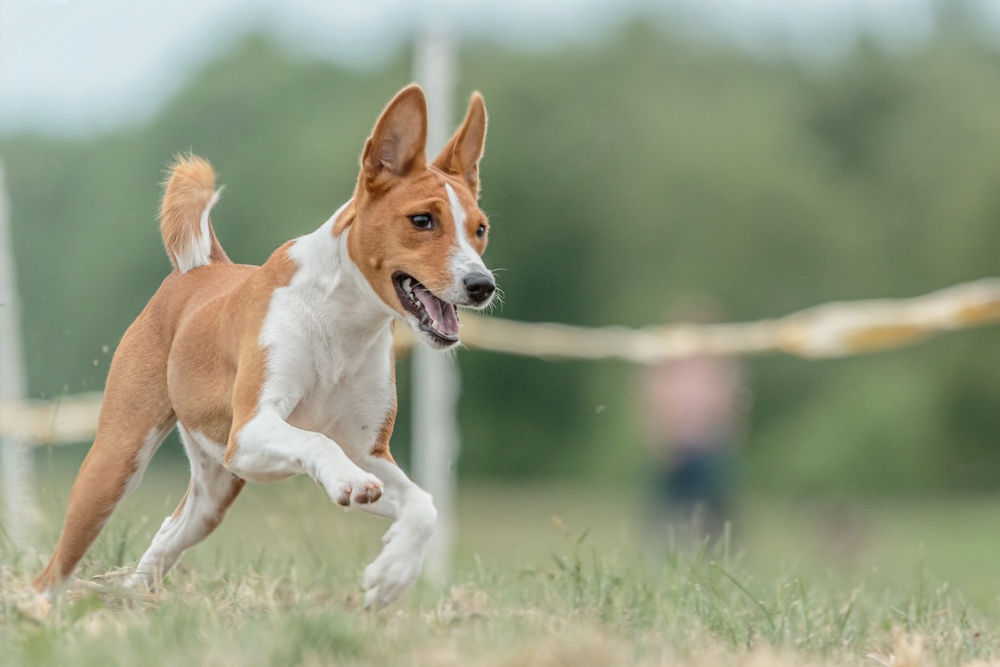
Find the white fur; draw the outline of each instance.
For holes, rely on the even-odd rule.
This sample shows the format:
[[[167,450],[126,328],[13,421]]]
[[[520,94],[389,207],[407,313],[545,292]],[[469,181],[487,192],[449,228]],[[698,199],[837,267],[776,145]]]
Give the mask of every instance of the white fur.
[[[354,465],[337,442],[350,440],[357,451],[374,444],[374,439],[391,406],[391,370],[387,361],[379,362],[378,357],[388,358],[390,341],[389,317],[357,291],[355,283],[343,272],[338,240],[331,235],[335,216],[314,233],[297,239],[289,253],[299,267],[289,284],[273,291],[258,341],[267,352],[267,378],[261,389],[257,415],[237,434],[238,446],[230,467],[241,475],[255,481],[269,481],[305,472],[322,484],[335,501],[344,488],[354,486],[357,495],[369,484],[382,485]],[[354,422],[359,419],[367,427],[363,438]],[[383,370],[382,378],[370,370],[374,367]]]
[[[143,585],[148,588],[155,588],[164,575],[175,565],[185,550],[198,543],[206,537],[222,518],[236,482],[236,477],[217,462],[213,460],[184,427],[178,427],[191,467],[191,483],[182,508],[176,517],[172,516],[165,518],[151,545],[140,560],[135,572],[125,583],[130,586]]]
[[[384,547],[380,554],[365,570],[364,585],[366,590],[365,603],[367,607],[381,607],[393,600],[416,580],[420,573],[429,541],[437,519],[437,512],[430,495],[411,482],[398,466],[381,458],[367,456],[359,462],[362,467],[378,476],[385,483],[385,491],[379,501],[366,507],[366,511],[395,520],[383,538]]]
[[[222,188],[219,188],[213,195],[201,214],[199,229],[193,233],[188,243],[178,250],[176,257],[177,267],[180,273],[185,273],[192,269],[209,264],[211,260],[211,238],[209,230],[209,218],[211,210],[220,199]]]
[[[152,458],[167,435],[173,429],[175,422],[172,420],[167,424],[152,428],[146,437],[136,456],[136,467],[135,471],[126,483],[123,498],[128,496],[138,487],[147,468]]]
[[[456,226],[456,237],[450,260],[450,266],[453,277],[453,284],[446,295],[442,293],[441,297],[451,302],[466,305],[470,305],[463,280],[466,276],[477,273],[490,274],[478,252],[472,246],[466,229],[467,213],[450,183],[445,185],[453,218]]]

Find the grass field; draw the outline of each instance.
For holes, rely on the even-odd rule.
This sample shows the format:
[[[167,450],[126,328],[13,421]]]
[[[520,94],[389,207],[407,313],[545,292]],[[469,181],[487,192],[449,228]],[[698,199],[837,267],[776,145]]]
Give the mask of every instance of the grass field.
[[[1,568],[0,665],[460,665],[464,666],[827,665],[1000,665],[1000,498],[859,504],[841,499],[788,504],[754,496],[743,500],[732,538],[709,548],[699,544],[655,549],[642,519],[640,490],[541,485],[463,487],[460,501],[460,540],[453,583],[440,590],[424,583],[386,610],[371,614],[358,609],[360,572],[377,551],[386,522],[332,508],[321,491],[305,479],[247,489],[216,534],[188,553],[155,598],[122,591],[117,584],[182,494],[187,477],[180,461],[158,459],[144,484],[114,518],[78,572],[78,578],[48,616],[37,618],[26,595],[29,576],[39,568],[42,556],[19,556],[5,546]],[[40,465],[43,553],[53,545],[78,451]]]

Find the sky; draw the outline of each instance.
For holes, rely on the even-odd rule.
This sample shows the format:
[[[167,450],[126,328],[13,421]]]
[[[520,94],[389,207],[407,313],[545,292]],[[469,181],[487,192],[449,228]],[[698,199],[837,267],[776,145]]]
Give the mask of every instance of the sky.
[[[54,134],[84,134],[109,130],[123,123],[137,123],[150,116],[182,86],[192,71],[243,36],[254,32],[268,34],[294,51],[352,66],[372,66],[397,53],[410,31],[443,26],[467,48],[473,48],[477,40],[488,39],[526,49],[558,48],[561,44],[597,39],[636,15],[654,19],[670,29],[702,38],[722,39],[753,52],[790,52],[808,57],[830,58],[848,49],[861,33],[873,36],[891,48],[905,49],[917,46],[933,29],[937,7],[946,0],[477,0],[115,0],[1,0],[0,5],[0,134],[30,131]],[[1000,36],[1000,0],[965,0],[990,35]]]

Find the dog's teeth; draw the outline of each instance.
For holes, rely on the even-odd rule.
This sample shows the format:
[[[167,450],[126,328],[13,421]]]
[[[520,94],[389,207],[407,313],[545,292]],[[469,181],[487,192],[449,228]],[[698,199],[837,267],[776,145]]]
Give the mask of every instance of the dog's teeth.
[[[412,279],[408,278],[403,281],[403,287],[406,292],[410,292],[411,290],[412,283]]]

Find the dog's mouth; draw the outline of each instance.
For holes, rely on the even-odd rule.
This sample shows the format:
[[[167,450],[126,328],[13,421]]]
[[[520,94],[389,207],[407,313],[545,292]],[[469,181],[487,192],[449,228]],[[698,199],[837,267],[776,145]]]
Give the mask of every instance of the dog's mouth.
[[[438,298],[421,283],[408,274],[397,272],[393,277],[393,282],[400,301],[405,311],[417,318],[419,328],[444,347],[459,342],[459,334],[460,325],[455,305]]]

